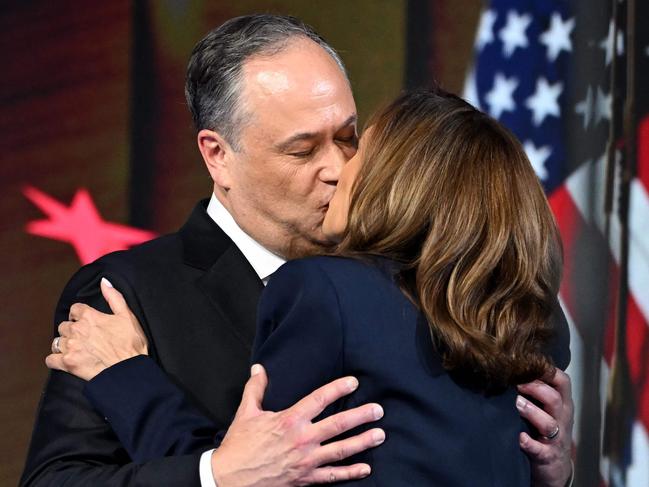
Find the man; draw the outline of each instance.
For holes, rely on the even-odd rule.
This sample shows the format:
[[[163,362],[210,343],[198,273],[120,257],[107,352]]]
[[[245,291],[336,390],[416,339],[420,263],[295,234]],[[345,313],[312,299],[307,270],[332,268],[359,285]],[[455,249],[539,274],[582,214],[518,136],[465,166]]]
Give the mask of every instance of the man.
[[[122,293],[143,328],[149,354],[212,420],[219,429],[227,428],[244,384],[254,331],[256,301],[266,279],[288,258],[304,255],[325,245],[320,226],[342,166],[356,151],[356,111],[348,80],[339,57],[316,33],[295,19],[267,15],[235,18],[209,34],[195,47],[188,69],[186,93],[197,128],[199,149],[214,183],[212,199],[199,205],[180,232],[126,252],[110,255],[81,270],[66,287],[57,310],[56,322],[83,318],[91,309],[71,304],[79,300],[104,312],[109,310],[99,291],[99,280],[106,276]],[[285,412],[270,413],[259,410],[266,378],[262,372],[251,377],[225,444],[213,452],[200,442],[189,446],[196,454],[148,461],[134,466],[103,418],[94,411],[83,394],[84,383],[59,371],[52,373],[42,402],[23,481],[27,483],[114,484],[197,484],[200,461],[201,480],[207,483],[214,477],[219,485],[295,485],[358,478],[369,474],[369,466],[320,467],[382,442],[383,432],[374,429],[351,439],[319,446],[325,441],[356,426],[379,418],[382,413],[378,405],[367,405],[328,421],[310,424],[325,406],[356,387],[350,378],[326,386]],[[539,385],[527,391],[545,404],[551,403],[550,415],[521,398],[521,413],[549,436],[559,422],[558,438],[538,441],[525,439],[540,479],[548,485],[562,485],[569,475],[564,440],[571,435],[570,391]],[[98,361],[88,388],[104,381],[126,384],[152,364],[135,353],[125,354],[126,361]],[[74,335],[62,336],[53,345],[54,356],[47,358],[50,366],[74,372]],[[110,410],[113,415],[131,414],[117,398],[122,407]],[[119,423],[118,418],[108,416],[108,423]],[[177,445],[168,445],[172,454]]]

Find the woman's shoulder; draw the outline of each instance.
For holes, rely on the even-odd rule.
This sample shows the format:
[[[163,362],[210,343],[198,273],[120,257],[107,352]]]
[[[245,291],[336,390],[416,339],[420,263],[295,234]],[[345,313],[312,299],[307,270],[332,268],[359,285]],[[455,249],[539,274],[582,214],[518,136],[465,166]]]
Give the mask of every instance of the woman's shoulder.
[[[335,301],[341,306],[359,306],[359,299],[366,300],[401,299],[402,293],[394,277],[397,268],[391,260],[371,257],[354,258],[335,256],[316,256],[293,260],[286,263],[272,276],[266,290],[265,295],[277,294],[288,295],[299,293],[303,296],[309,296],[318,301]]]
[[[347,282],[351,279],[375,279],[379,277],[389,277],[393,275],[396,265],[390,260],[372,256],[358,258],[354,257],[330,256],[325,255],[302,258],[289,261],[282,266],[277,272],[277,276],[284,275],[296,276],[300,275],[319,280],[327,279],[335,283],[340,281]]]

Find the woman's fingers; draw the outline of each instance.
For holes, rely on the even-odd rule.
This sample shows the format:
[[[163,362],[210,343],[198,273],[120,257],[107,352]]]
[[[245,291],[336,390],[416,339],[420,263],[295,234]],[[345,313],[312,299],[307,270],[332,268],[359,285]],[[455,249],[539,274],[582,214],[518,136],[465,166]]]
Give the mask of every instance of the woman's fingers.
[[[108,279],[102,277],[100,287],[103,296],[113,313],[117,315],[120,314],[129,314],[132,312],[123,296],[112,284]]]
[[[51,346],[51,350],[52,354],[64,354],[67,349],[66,344],[67,340],[68,339],[62,336],[58,336],[60,337],[55,337],[52,341]]]
[[[45,361],[46,365],[49,369],[65,371],[63,362],[61,354],[53,354],[46,356]]]

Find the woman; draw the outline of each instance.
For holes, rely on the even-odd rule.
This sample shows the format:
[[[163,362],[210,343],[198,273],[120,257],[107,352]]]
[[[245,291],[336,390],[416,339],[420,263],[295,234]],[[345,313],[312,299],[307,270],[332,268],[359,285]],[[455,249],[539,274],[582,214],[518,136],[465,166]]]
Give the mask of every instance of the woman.
[[[322,227],[327,237],[339,240],[335,257],[315,257],[288,263],[273,276],[262,298],[253,360],[265,364],[270,380],[264,405],[272,410],[285,408],[322,383],[347,374],[359,377],[360,390],[337,406],[346,409],[371,401],[381,402],[386,412],[381,426],[387,433],[385,444],[356,458],[374,466],[367,485],[530,485],[528,461],[519,448],[518,435],[525,427],[514,406],[517,385],[552,373],[553,359],[545,354],[553,331],[549,319],[558,292],[561,262],[560,243],[554,221],[537,178],[519,143],[505,128],[454,95],[436,91],[405,94],[370,122],[357,155],[345,166]]]
[[[380,425],[388,434],[384,445],[357,456],[356,461],[372,464],[372,474],[364,485],[530,485],[529,462],[519,446],[519,433],[527,429],[515,408],[516,384],[539,378],[567,364],[567,343],[553,346],[550,316],[556,304],[561,261],[559,237],[541,187],[519,143],[506,129],[456,96],[437,90],[411,93],[399,98],[370,122],[357,155],[345,166],[322,227],[327,236],[339,242],[334,254],[288,262],[272,278],[262,296],[253,361],[265,365],[270,380],[264,403],[266,410],[284,409],[322,384],[344,375],[355,375],[361,384],[357,392],[324,411],[324,416],[368,402],[380,402],[386,412]]]

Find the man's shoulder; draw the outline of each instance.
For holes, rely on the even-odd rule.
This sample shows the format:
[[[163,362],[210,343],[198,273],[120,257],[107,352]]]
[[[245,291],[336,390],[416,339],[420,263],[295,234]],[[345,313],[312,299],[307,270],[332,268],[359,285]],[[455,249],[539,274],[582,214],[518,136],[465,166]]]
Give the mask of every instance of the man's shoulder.
[[[151,240],[133,247],[127,250],[118,251],[107,254],[93,262],[90,266],[130,270],[135,272],[144,269],[148,269],[153,265],[159,264],[170,265],[182,262],[183,256],[183,247],[182,240],[179,233],[172,233]]]
[[[95,293],[98,288],[98,284],[102,277],[109,279],[118,289],[128,292],[132,288],[138,287],[144,282],[154,279],[162,273],[171,272],[183,264],[183,248],[182,241],[178,232],[159,237],[126,250],[118,251],[107,254],[77,270],[70,279],[63,292],[63,297],[70,296],[78,297],[87,294]]]

